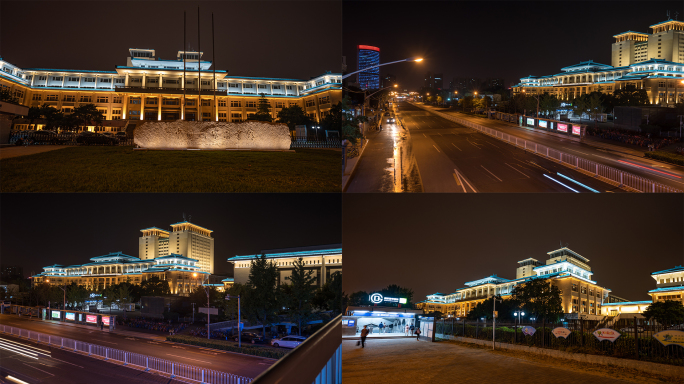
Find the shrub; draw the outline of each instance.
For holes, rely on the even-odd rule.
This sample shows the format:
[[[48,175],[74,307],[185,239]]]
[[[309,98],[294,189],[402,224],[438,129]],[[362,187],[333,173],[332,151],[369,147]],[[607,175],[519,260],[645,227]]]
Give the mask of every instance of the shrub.
[[[684,156],[672,153],[660,151],[654,151],[652,152],[646,152],[645,155],[648,158],[650,158],[663,161],[680,165],[684,165]]]
[[[167,336],[165,340],[169,341],[199,346],[240,353],[269,358],[279,359],[288,353],[288,351],[282,351],[274,348],[248,344],[248,345],[239,348],[235,342],[222,340],[211,340],[185,335],[176,335],[172,336]]]

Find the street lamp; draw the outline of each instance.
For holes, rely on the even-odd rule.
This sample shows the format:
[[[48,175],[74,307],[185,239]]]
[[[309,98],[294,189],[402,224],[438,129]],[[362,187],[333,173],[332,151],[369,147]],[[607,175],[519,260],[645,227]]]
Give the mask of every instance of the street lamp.
[[[237,322],[238,330],[238,346],[241,347],[241,326],[240,328],[241,322],[240,303],[240,295],[234,296],[230,295],[226,295],[225,299],[228,300],[237,297],[238,301],[238,324]]]
[[[514,312],[515,320],[516,320],[515,331],[515,341],[517,344],[517,332],[518,324],[520,324],[521,317],[522,317],[526,314],[523,312]]]
[[[210,339],[210,292],[207,285],[204,284],[204,276],[202,280],[202,285],[204,289],[207,296],[207,338]],[[193,273],[193,277],[197,277],[197,272]],[[207,281],[209,276],[207,274]]]
[[[496,319],[498,316],[498,314],[496,310],[496,302],[502,302],[502,299],[497,299],[495,296],[493,299],[493,339],[492,337],[493,344],[492,346],[494,351],[495,347],[495,329]]]
[[[362,69],[348,74],[343,76],[342,79],[345,79],[352,75],[382,66],[401,62],[419,62],[423,61],[423,58],[417,57],[412,57],[414,58],[409,58],[401,60],[386,63],[380,64]]]

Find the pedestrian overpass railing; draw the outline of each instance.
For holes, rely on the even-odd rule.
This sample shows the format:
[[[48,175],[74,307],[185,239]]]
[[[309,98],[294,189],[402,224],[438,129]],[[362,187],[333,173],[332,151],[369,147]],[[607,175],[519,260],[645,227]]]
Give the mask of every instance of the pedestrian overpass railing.
[[[684,191],[618,169],[573,155],[565,153],[531,141],[522,139],[481,125],[465,119],[428,109],[418,104],[413,104],[443,118],[474,129],[502,141],[535,154],[555,161],[569,168],[581,171],[609,183],[634,192],[653,193],[683,193]]]
[[[176,377],[209,384],[246,384],[251,383],[252,379],[232,374],[175,362],[130,352],[66,338],[4,325],[0,325],[0,333],[7,334],[35,341],[76,353],[104,358],[104,360],[109,360],[144,369],[146,371],[153,371],[168,375],[172,378]]]

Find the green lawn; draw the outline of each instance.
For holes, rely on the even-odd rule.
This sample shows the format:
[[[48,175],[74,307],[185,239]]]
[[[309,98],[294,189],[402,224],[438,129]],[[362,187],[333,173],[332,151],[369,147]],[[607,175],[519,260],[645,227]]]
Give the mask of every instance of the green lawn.
[[[341,192],[341,151],[326,149],[298,149],[294,152],[183,151],[147,151],[135,150],[131,147],[78,147],[0,160],[0,191],[5,192]]]

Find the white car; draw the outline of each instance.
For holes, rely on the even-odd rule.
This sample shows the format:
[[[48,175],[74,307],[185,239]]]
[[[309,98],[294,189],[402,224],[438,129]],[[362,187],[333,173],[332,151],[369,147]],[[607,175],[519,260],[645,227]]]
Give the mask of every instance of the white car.
[[[273,339],[271,341],[271,345],[275,347],[295,348],[299,345],[306,340],[306,337],[300,336],[285,336],[285,337]]]

